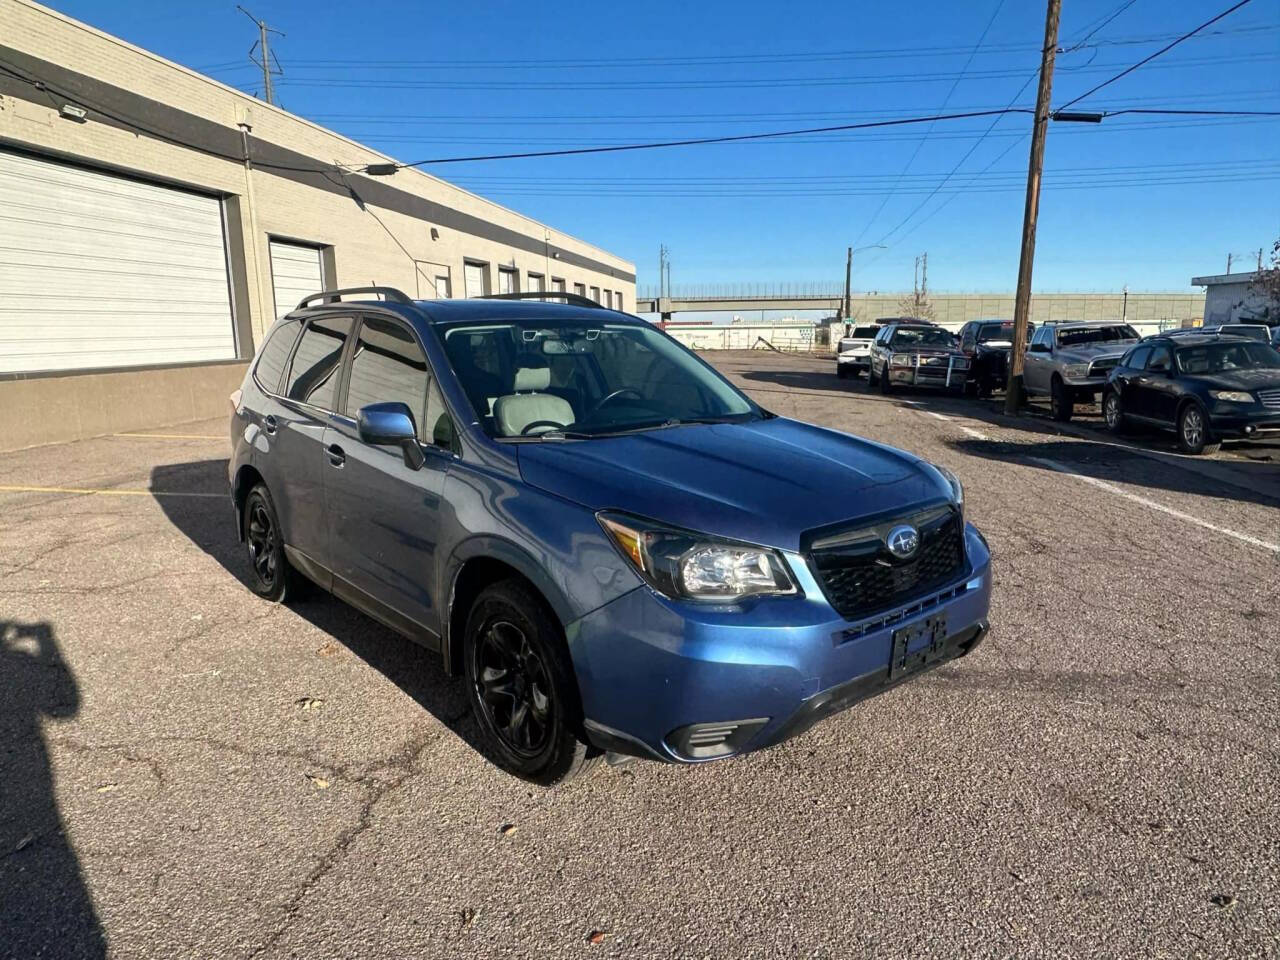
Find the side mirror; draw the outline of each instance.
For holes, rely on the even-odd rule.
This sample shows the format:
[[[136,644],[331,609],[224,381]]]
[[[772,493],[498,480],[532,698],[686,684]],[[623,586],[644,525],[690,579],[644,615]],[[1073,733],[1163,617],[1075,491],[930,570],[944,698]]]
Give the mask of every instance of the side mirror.
[[[362,442],[377,446],[397,446],[401,448],[406,466],[414,470],[420,469],[425,461],[425,457],[418,442],[416,428],[411,410],[406,404],[399,402],[386,402],[367,405],[359,409],[357,416],[357,430]]]

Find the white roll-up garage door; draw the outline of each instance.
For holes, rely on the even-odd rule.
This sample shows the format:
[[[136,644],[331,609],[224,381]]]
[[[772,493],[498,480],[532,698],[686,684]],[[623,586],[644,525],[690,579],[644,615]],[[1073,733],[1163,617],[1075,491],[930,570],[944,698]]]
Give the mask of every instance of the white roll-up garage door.
[[[276,317],[282,316],[295,309],[303,297],[317,293],[324,289],[321,252],[318,247],[275,240],[270,240],[271,268]]]
[[[0,150],[0,372],[63,370],[226,359],[236,356],[221,207],[219,199]]]

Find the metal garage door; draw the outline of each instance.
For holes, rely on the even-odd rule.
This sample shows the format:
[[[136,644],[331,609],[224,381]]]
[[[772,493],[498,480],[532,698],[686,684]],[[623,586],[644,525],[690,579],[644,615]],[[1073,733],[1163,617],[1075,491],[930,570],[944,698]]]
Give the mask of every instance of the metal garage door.
[[[273,240],[269,244],[276,317],[282,316],[295,309],[303,297],[317,293],[324,289],[321,252],[318,247]]]
[[[235,352],[221,206],[215,198],[17,154],[0,152],[0,372],[78,369],[234,358]]]

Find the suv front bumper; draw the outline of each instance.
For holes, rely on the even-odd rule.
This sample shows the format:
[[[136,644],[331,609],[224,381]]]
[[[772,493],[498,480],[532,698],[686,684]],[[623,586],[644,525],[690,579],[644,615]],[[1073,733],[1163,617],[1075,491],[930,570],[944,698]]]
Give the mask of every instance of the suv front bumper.
[[[966,527],[966,570],[955,581],[894,611],[878,613],[866,623],[845,620],[832,610],[801,557],[787,555],[802,595],[751,599],[739,605],[678,603],[641,586],[569,625],[566,634],[579,683],[588,737],[601,749],[672,762],[700,762],[767,747],[800,733],[822,719],[973,650],[987,630],[991,586],[989,551],[975,527]],[[945,616],[945,634],[906,655],[915,660],[909,673],[892,668],[895,632]]]

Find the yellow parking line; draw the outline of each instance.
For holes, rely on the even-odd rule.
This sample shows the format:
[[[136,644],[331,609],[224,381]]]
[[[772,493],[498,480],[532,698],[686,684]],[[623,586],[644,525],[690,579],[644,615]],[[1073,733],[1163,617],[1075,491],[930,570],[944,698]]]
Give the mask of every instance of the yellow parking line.
[[[197,435],[175,434],[157,434],[135,433],[118,433],[113,435],[117,437],[132,438],[184,439],[196,439],[219,440],[227,439],[227,437],[218,435]]]
[[[146,490],[50,487],[17,485],[0,485],[0,492],[19,493],[69,494],[160,497],[224,498],[229,494],[198,492],[173,492]]]

